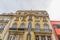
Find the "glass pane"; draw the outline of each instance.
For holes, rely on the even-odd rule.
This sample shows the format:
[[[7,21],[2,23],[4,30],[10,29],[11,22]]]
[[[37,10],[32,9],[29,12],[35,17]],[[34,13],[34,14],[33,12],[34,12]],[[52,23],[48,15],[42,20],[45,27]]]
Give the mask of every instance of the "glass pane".
[[[55,28],[60,28],[60,25],[57,24],[53,26],[55,26]]]
[[[20,28],[24,28],[25,26],[25,24],[23,22],[20,26]]]
[[[17,24],[15,22],[12,26],[12,28],[16,28],[17,26]]]
[[[28,25],[28,30],[31,30],[32,26],[32,24],[30,22]]]
[[[5,21],[10,20],[8,18],[4,17],[3,20]]]
[[[3,30],[4,27],[1,23],[0,26],[0,30]]]
[[[38,32],[40,30],[40,26],[41,25],[37,24],[36,23],[35,28]]]
[[[44,24],[44,29],[48,29],[49,26],[46,24]]]

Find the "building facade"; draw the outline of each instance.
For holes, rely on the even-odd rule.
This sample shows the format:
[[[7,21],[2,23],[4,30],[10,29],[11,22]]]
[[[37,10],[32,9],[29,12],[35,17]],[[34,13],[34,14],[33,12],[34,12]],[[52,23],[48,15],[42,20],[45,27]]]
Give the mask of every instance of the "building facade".
[[[52,26],[54,33],[56,40],[60,40],[60,21],[51,21]]]
[[[6,14],[4,13],[0,15],[0,39],[3,40],[55,40],[54,37],[52,29],[50,22],[49,16],[47,12],[45,11],[29,10],[23,10],[25,11],[21,10],[17,10],[19,11],[16,11],[16,13],[8,13]]]

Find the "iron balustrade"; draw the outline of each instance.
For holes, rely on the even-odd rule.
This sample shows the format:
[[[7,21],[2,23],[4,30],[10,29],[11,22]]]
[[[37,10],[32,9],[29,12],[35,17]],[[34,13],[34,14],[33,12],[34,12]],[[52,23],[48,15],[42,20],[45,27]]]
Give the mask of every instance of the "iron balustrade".
[[[32,28],[31,31],[38,32],[52,32],[52,30],[50,29],[38,29]],[[9,30],[13,30],[24,31],[29,31],[28,28],[9,28]]]

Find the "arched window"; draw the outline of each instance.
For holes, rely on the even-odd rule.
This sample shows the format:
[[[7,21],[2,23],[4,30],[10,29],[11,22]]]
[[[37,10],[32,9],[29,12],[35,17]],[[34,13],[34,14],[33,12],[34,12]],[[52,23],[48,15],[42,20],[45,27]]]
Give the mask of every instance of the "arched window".
[[[0,30],[4,30],[2,29],[4,28],[2,24],[0,24]]]
[[[17,23],[14,23],[12,26],[12,28],[16,28],[17,27]]]
[[[49,25],[48,27],[48,24],[44,24],[44,29],[48,29]]]
[[[32,24],[30,23],[28,23],[28,30],[31,30],[32,28]]]
[[[23,22],[20,26],[20,28],[25,28],[25,24]]]
[[[29,32],[27,35],[27,40],[31,40],[31,34]]]
[[[48,28],[49,30],[48,26],[49,28],[48,24],[44,24],[44,31],[47,32],[49,31]]]
[[[32,21],[32,16],[29,16],[29,17],[28,21]]]
[[[40,25],[39,24],[35,24],[35,28],[38,32],[40,29]]]

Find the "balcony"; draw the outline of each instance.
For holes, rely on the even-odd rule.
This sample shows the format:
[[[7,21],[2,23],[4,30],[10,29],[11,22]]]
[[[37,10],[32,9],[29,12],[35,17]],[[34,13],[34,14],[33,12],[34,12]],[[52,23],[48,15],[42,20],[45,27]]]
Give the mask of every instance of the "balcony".
[[[50,29],[36,29],[32,28],[33,29],[29,30],[34,32],[37,33],[52,33],[52,30]],[[29,28],[9,28],[9,31],[14,32],[22,32],[29,31],[28,29]]]
[[[24,28],[18,28],[18,30],[22,30],[21,31],[26,29]]]
[[[9,34],[22,34],[26,31],[25,30],[24,28],[9,28]]]
[[[0,22],[9,22],[9,20],[0,20]]]
[[[38,30],[34,29],[34,32],[38,32],[47,33],[52,33],[52,30],[50,29],[42,29]]]
[[[17,28],[9,28],[9,30],[17,30]]]

